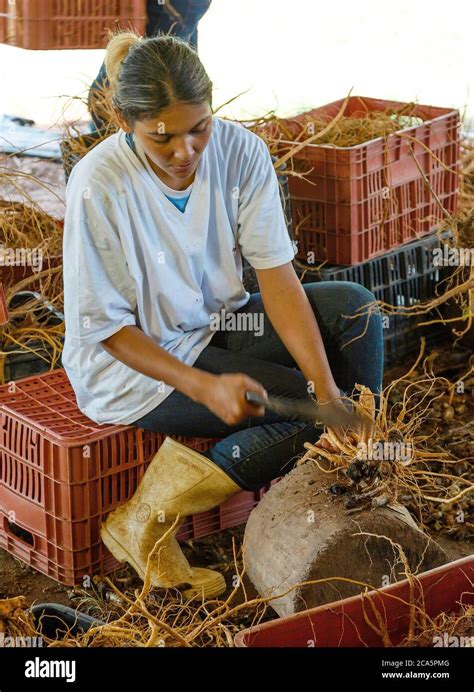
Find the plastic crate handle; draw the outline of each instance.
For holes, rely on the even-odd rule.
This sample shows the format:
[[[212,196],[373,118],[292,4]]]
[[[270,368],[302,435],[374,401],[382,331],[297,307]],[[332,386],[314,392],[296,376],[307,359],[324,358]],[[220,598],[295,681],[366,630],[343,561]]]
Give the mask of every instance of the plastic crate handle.
[[[36,550],[36,546],[37,542],[36,536],[19,525],[12,521],[9,521],[6,515],[2,513],[2,528],[5,534],[14,541],[20,544],[29,550]],[[33,540],[32,544],[22,538],[12,531],[11,524],[17,527],[31,536]]]

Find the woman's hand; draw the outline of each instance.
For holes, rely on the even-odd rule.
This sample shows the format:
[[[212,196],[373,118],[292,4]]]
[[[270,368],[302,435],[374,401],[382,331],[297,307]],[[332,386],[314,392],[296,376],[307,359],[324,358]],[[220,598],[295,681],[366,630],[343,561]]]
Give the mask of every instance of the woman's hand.
[[[352,405],[350,399],[345,398],[342,392],[335,383],[325,388],[317,391],[317,402],[325,407],[328,411],[337,413],[339,410],[350,422],[349,427],[341,426],[331,428],[341,442],[347,441],[352,438],[353,440],[364,439],[369,435],[372,429],[372,421],[370,417]],[[321,447],[329,448],[325,440],[321,440]]]
[[[245,392],[250,391],[256,392],[267,399],[267,393],[264,387],[257,381],[242,373],[213,375],[212,379],[208,381],[199,399],[208,409],[228,425],[235,425],[249,417],[265,415],[265,407],[248,403],[245,398]]]

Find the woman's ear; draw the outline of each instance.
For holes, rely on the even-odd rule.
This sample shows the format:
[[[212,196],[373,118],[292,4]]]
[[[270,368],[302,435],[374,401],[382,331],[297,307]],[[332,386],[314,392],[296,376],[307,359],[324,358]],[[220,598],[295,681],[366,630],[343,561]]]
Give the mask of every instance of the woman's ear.
[[[123,131],[127,133],[132,132],[132,128],[128,125],[127,121],[125,120],[120,112],[117,108],[113,107],[113,112],[116,123]]]

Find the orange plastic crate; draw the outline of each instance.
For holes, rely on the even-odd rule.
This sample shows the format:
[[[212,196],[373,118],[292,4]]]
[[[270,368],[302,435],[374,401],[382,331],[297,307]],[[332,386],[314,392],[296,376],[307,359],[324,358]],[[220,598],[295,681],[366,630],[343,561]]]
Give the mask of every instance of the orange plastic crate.
[[[167,436],[132,426],[99,425],[86,417],[77,407],[73,390],[64,370],[60,369],[45,374],[26,378],[0,387],[0,547],[57,581],[67,585],[79,583],[84,577],[111,572],[118,564],[101,541],[100,527],[107,514],[132,496],[150,462]],[[178,534],[180,540],[202,536],[243,523],[266,490],[262,489],[255,492],[242,492],[212,510],[186,518]],[[216,439],[175,437],[179,441],[203,452],[215,443]]]
[[[0,42],[27,49],[96,49],[105,47],[107,40],[107,31],[117,28],[133,28],[143,35],[147,21],[146,0],[0,0]]]
[[[40,223],[45,237],[59,232],[62,236],[64,220],[55,218],[44,212],[40,213],[42,217],[34,222],[28,219],[27,206],[20,203],[13,205],[0,199],[0,226],[2,225],[3,217],[8,218],[15,223],[19,231],[26,235],[36,232],[33,224]],[[35,274],[38,270],[26,262],[11,263],[6,262],[1,265],[0,274],[0,280],[6,289]],[[55,254],[51,251],[43,250],[41,271],[48,269],[55,269],[62,266],[63,259],[61,254]],[[26,289],[41,292],[41,279],[30,282]],[[60,278],[56,272],[55,277]],[[56,248],[57,253],[60,248]]]
[[[1,275],[4,286],[8,288],[36,273],[31,265],[19,263],[2,267]],[[62,255],[51,255],[44,256],[41,270],[62,268],[63,259]],[[41,292],[41,279],[30,281],[24,289],[32,291],[37,291]],[[58,277],[57,281],[62,280],[61,273],[53,275]]]
[[[413,594],[410,593],[411,583],[406,579],[379,589],[323,605],[243,630],[236,635],[234,642],[236,647],[308,647],[310,642],[313,647],[384,647],[384,641],[374,611],[378,612],[395,647],[408,635],[410,622],[413,616],[419,625],[422,620],[420,610],[433,619],[441,613],[459,613],[463,606],[474,606],[474,556],[471,555],[419,574],[413,582]],[[412,600],[416,605],[415,614],[411,613],[410,604]],[[369,598],[375,610],[368,605]]]
[[[353,147],[308,144],[294,156],[296,165],[312,171],[305,175],[306,180],[289,175],[289,184],[294,234],[298,244],[298,259],[304,262],[327,261],[333,264],[350,265],[368,260],[435,230],[443,218],[443,214],[429,186],[449,213],[456,212],[459,184],[458,178],[460,151],[460,118],[458,110],[417,105],[412,114],[425,120],[422,124],[404,129],[388,136],[385,142],[382,137]],[[363,111],[385,111],[406,105],[400,102],[353,96],[349,100],[344,115],[350,116]],[[307,117],[336,116],[345,100],[341,100],[283,121],[296,135],[301,132]],[[280,140],[280,154],[295,143]],[[419,141],[408,140],[407,135]],[[264,128],[273,128],[271,123]]]

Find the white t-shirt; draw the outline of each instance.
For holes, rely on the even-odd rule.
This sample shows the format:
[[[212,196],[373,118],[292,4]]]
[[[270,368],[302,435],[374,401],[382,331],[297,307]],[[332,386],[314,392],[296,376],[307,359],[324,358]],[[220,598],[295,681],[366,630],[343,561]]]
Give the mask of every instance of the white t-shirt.
[[[278,181],[269,152],[263,140],[240,124],[213,117],[211,136],[198,164],[185,211],[180,211],[165,195],[136,138],[137,154],[133,152],[121,130],[99,144],[76,164],[67,184],[63,250],[64,260],[65,340],[62,362],[76,395],[78,407],[86,416],[99,423],[131,424],[155,408],[173,391],[173,387],[137,372],[109,354],[99,343],[127,325],[135,325],[169,353],[191,366],[214,335],[210,323],[220,311],[233,312],[248,302],[249,296],[242,283],[242,254],[255,269],[275,267],[294,260],[295,248],[288,235],[280,197]]]

